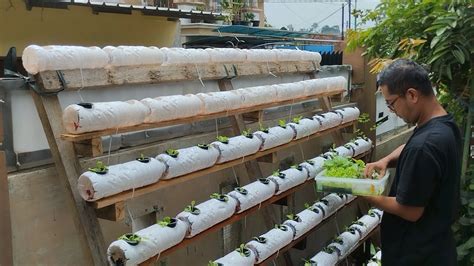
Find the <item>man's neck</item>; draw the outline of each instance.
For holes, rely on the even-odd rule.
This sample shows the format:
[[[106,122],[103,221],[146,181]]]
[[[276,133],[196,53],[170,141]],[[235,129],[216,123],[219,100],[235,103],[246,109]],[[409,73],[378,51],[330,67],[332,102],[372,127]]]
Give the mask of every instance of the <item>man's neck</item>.
[[[423,104],[422,112],[420,114],[417,124],[417,126],[420,126],[424,124],[433,118],[446,115],[447,113],[444,109],[434,97],[430,97],[430,98],[423,99],[425,100],[420,104]]]

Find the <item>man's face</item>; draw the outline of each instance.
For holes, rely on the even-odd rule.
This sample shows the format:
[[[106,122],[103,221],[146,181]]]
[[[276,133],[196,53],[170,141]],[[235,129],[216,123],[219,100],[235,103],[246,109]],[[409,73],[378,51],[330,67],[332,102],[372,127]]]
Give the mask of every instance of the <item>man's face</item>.
[[[405,96],[394,94],[390,94],[386,85],[381,85],[383,86],[379,86],[379,91],[380,90],[385,100],[385,102],[389,110],[393,112],[407,123],[413,123],[413,119],[414,115],[413,110],[410,111],[410,106],[407,102]]]

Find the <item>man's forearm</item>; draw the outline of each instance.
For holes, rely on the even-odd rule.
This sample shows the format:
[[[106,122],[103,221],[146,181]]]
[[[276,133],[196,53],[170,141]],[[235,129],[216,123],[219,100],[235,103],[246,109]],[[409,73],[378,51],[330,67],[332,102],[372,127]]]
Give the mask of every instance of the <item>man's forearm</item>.
[[[424,211],[424,207],[417,207],[402,205],[397,202],[395,197],[375,196],[363,196],[367,201],[378,208],[382,209],[384,211],[400,217],[406,220],[413,222],[417,221],[422,215]]]
[[[396,166],[398,159],[402,151],[405,146],[405,143],[397,148],[391,153],[382,159],[385,160],[388,162],[387,166],[388,168],[392,168]]]

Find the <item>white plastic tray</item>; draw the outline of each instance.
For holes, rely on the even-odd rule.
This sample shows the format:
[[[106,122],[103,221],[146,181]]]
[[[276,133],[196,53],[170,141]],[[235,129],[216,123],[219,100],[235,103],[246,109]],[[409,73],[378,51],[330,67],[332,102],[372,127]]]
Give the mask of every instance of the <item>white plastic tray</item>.
[[[387,169],[386,174],[380,179],[359,179],[355,178],[335,177],[331,177],[325,176],[325,170],[318,174],[315,178],[317,191],[322,192],[332,192],[348,194],[357,195],[381,195],[384,193],[390,173]]]

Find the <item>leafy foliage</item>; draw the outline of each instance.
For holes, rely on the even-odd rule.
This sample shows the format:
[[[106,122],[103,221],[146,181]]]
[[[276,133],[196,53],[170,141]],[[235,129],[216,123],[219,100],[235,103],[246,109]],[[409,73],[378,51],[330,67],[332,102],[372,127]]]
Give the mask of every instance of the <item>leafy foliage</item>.
[[[225,136],[218,136],[217,138],[217,142],[218,141],[222,143],[227,144],[229,143],[229,138]]]
[[[365,163],[361,160],[357,160],[347,157],[337,155],[332,158],[325,161],[323,167],[326,171],[327,176],[335,177],[358,178],[365,178],[363,173],[365,168]]]
[[[96,163],[96,167],[88,168],[89,171],[100,174],[104,174],[108,171],[108,167],[101,161],[97,161]]]

